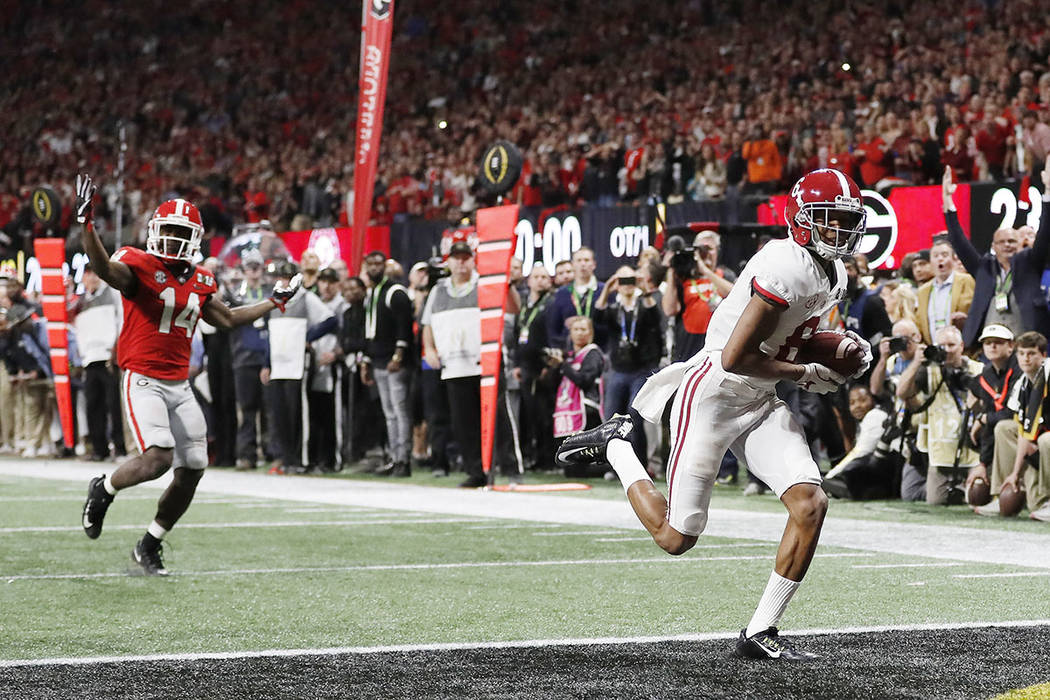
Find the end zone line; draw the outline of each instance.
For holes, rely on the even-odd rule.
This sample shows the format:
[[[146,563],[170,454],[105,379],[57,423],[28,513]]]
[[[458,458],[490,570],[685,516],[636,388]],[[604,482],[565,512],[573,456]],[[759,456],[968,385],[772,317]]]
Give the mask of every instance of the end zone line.
[[[651,636],[550,639],[474,642],[461,642],[366,646],[333,647],[310,649],[274,649],[250,651],[180,653],[142,655],[79,657],[62,657],[38,659],[0,660],[0,668],[35,666],[79,666],[116,663],[170,661],[224,660],[271,657],[324,656],[443,651],[609,645],[648,644],[682,641],[687,642],[698,642],[736,639],[740,631]],[[889,632],[932,631],[983,628],[1024,628],[1050,625],[1050,619],[1008,621],[981,621],[957,623],[934,623],[798,630],[781,632],[785,636],[811,636],[864,634]]]
[[[169,578],[174,579],[195,576],[217,576],[273,574],[328,573],[353,572],[425,570],[484,568],[530,567],[597,565],[621,565],[663,563],[675,564],[726,561],[769,561],[769,555],[725,556],[674,558],[668,556],[648,558],[618,559],[583,559],[561,560],[472,562],[361,565],[338,567],[315,567],[269,568],[192,571],[177,571]],[[126,572],[103,572],[83,574],[48,574],[0,575],[0,581],[53,580],[116,578],[129,576]],[[819,558],[866,557],[874,556],[870,553],[818,553],[813,556]]]

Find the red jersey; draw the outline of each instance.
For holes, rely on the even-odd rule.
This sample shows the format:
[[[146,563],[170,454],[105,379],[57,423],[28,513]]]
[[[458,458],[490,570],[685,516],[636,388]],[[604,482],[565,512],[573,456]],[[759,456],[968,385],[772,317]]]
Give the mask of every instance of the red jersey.
[[[123,369],[136,372],[152,378],[167,380],[185,380],[188,376],[192,337],[203,306],[209,297],[218,290],[213,274],[201,266],[193,266],[184,281],[180,281],[162,259],[135,248],[123,247],[111,259],[128,265],[138,281],[135,295],[123,299],[123,326],[118,341],[118,364]]]

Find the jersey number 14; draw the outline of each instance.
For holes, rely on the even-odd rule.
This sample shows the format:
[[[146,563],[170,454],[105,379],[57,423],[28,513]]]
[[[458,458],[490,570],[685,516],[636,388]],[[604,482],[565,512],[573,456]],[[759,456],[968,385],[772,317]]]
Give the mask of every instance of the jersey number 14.
[[[174,320],[174,325],[179,328],[184,328],[186,337],[191,337],[200,313],[200,302],[199,295],[190,292],[186,305]],[[173,314],[174,316],[176,291],[173,287],[167,287],[158,295],[164,303],[164,307],[159,326],[159,332],[163,334],[171,333]]]

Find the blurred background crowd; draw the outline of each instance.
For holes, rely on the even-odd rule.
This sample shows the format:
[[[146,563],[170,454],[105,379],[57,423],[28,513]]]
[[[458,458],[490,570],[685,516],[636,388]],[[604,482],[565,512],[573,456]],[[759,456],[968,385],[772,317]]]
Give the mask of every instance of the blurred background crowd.
[[[484,200],[475,182],[480,151],[498,137],[519,144],[526,156],[524,175],[511,197],[525,204],[549,206],[582,202],[611,205],[655,196],[668,201],[782,191],[803,172],[822,166],[841,168],[869,187],[936,182],[945,163],[964,181],[1036,172],[1050,147],[1049,17],[1035,0],[898,3],[796,2],[774,6],[754,1],[612,2],[456,2],[435,9],[415,0],[397,5],[385,126],[372,219],[380,224],[400,215],[457,221]],[[11,40],[0,47],[7,87],[0,95],[0,132],[5,134],[0,173],[0,225],[10,244],[32,227],[27,200],[31,188],[48,183],[69,203],[74,172],[109,172],[97,218],[111,233],[120,125],[126,136],[124,241],[137,240],[154,205],[177,193],[199,203],[209,232],[227,234],[236,222],[269,219],[278,231],[346,223],[352,191],[359,12],[354,5],[315,3],[215,3],[193,0],[174,6],[154,0],[119,6],[94,0],[75,7],[53,2],[14,3],[1,20]]]

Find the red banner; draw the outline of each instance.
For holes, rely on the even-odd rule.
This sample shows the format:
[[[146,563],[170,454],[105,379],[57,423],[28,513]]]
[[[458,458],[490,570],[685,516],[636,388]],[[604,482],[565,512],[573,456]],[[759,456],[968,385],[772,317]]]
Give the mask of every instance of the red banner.
[[[363,0],[362,15],[362,36],[359,78],[359,91],[355,149],[353,228],[352,244],[348,264],[353,275],[359,270],[365,253],[365,233],[371,210],[382,128],[389,61],[394,0]]]
[[[518,209],[516,205],[480,209],[477,213],[476,254],[476,267],[478,275],[478,300],[481,311],[482,370],[481,385],[481,439],[483,468],[486,474],[490,473],[494,448],[498,393],[498,376],[501,371],[502,339],[507,290],[507,277],[514,246]]]

